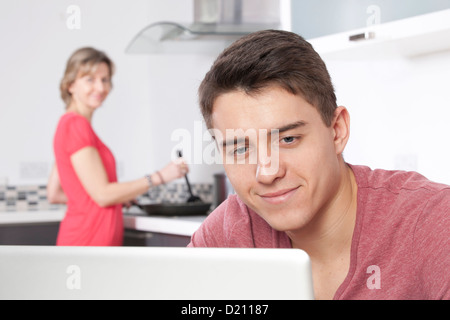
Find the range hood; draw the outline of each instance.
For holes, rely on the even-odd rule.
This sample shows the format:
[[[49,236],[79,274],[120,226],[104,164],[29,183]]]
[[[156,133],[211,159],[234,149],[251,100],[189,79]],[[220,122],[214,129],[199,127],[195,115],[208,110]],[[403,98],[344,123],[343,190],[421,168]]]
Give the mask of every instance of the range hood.
[[[138,33],[132,40],[125,51],[129,53],[149,54],[166,53],[174,54],[181,53],[211,53],[216,54],[240,37],[252,32],[265,29],[280,29],[280,0],[194,0],[194,22],[190,25],[174,22],[164,21],[150,24]]]

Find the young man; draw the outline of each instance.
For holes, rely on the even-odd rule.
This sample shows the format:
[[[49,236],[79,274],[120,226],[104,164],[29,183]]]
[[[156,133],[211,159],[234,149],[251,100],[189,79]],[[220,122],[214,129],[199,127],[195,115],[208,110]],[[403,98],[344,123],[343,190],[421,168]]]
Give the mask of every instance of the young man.
[[[290,32],[267,30],[248,35],[235,42],[218,57],[199,88],[200,107],[205,120],[222,152],[225,171],[236,192],[210,214],[191,240],[190,247],[246,247],[299,248],[307,252],[311,258],[315,297],[321,299],[450,299],[449,229],[450,223],[450,187],[432,182],[415,172],[372,170],[367,167],[347,164],[342,155],[349,137],[349,113],[345,108],[337,106],[333,86],[325,64],[309,43],[299,36]]]

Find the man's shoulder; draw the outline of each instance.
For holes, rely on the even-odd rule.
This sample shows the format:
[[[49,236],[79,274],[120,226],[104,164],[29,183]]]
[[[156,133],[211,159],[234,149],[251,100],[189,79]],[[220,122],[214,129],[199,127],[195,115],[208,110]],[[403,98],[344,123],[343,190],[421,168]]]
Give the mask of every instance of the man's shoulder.
[[[362,275],[365,275],[366,268],[373,264],[379,266],[384,274],[384,278],[394,275],[398,277],[397,284],[384,282],[385,288],[389,288],[393,292],[398,290],[399,298],[402,294],[411,295],[416,288],[410,288],[409,283],[415,279],[416,287],[420,287],[417,297],[441,297],[448,294],[450,283],[438,281],[448,268],[448,252],[450,244],[448,233],[450,226],[450,186],[433,182],[415,172],[380,170],[372,170],[367,167],[353,167],[358,183],[358,222],[355,230],[358,243],[358,254]]]
[[[385,191],[395,194],[405,194],[408,196],[415,194],[419,194],[428,195],[428,197],[432,197],[437,194],[442,193],[447,195],[450,190],[450,186],[432,181],[419,173],[414,171],[391,170],[377,169],[371,169],[365,166],[358,166],[350,165],[353,171],[357,182],[358,188]]]
[[[266,221],[243,202],[238,195],[231,195],[208,216],[198,230],[194,233],[189,246],[202,247],[256,247],[273,248],[290,247],[290,242],[284,232],[279,232],[271,228]]]
[[[448,218],[450,214],[450,186],[434,182],[416,172],[381,170],[372,170],[368,167],[352,166],[358,185],[358,204],[360,212],[364,215],[366,222],[372,222],[377,221],[382,226],[391,225],[400,228],[411,228],[420,226],[423,221],[431,222],[430,228],[434,224],[443,224],[442,218]]]
[[[229,241],[232,234],[240,235],[248,229],[249,221],[250,221],[248,208],[237,195],[231,195],[209,214],[200,227],[194,234],[192,238],[189,246],[208,247],[226,247],[230,246]],[[244,230],[242,231],[236,230],[236,228]]]
[[[231,221],[244,219],[249,214],[249,210],[247,206],[236,194],[232,194],[211,212],[205,221],[208,220],[220,220],[226,222],[231,222]]]

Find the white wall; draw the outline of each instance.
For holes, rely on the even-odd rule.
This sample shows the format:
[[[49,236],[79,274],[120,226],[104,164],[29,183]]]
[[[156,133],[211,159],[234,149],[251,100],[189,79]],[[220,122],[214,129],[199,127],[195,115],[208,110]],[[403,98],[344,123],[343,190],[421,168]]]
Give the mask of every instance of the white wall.
[[[351,117],[351,132],[350,139],[344,154],[347,161],[354,164],[364,164],[374,168],[413,170],[417,171],[434,181],[450,184],[450,127],[447,122],[450,117],[450,102],[448,98],[450,65],[450,51],[408,58],[343,60],[333,59],[326,60],[336,91],[339,104],[347,107]]]
[[[116,64],[117,72],[113,79],[114,89],[102,107],[94,116],[93,124],[97,133],[112,150],[119,165],[119,180],[133,179],[158,169],[170,160],[172,147],[177,143],[170,140],[171,131],[181,127],[193,128],[193,122],[202,120],[198,111],[196,91],[198,84],[215,57],[207,56],[157,56],[124,54],[125,48],[134,36],[143,28],[153,22],[166,20],[190,22],[192,18],[192,2],[175,0],[135,0],[131,1],[87,0],[9,0],[0,2],[0,71],[0,138],[0,183],[19,184],[44,184],[53,161],[52,140],[56,124],[64,109],[58,89],[67,59],[73,51],[82,46],[93,46],[107,52]],[[212,182],[212,173],[220,168],[194,164],[191,168],[192,182]],[[80,29],[70,29],[66,23],[74,16],[67,10],[70,5],[77,5],[80,11]]]

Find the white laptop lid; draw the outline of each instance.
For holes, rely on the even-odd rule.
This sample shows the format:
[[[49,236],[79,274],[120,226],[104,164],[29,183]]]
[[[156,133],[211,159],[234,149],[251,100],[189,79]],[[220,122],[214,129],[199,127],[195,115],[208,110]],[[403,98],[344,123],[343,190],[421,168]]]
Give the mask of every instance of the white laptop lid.
[[[141,299],[232,300],[313,299],[313,288],[309,257],[305,252],[297,249],[264,249],[133,247],[90,247],[0,246],[0,299]]]

